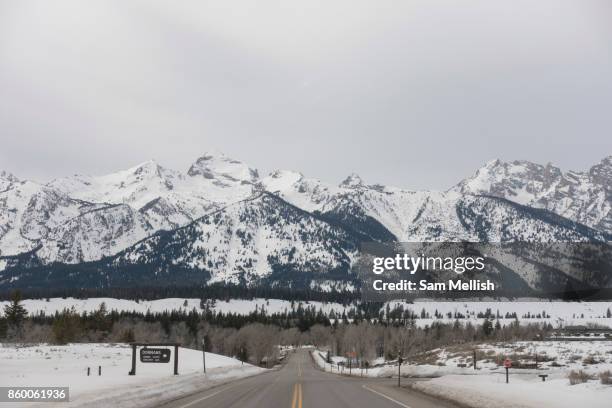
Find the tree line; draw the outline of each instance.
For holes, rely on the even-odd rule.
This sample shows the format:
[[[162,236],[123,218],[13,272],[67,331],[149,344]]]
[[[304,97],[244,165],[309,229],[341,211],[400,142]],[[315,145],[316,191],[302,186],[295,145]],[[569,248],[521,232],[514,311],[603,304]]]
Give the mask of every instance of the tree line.
[[[430,324],[418,324],[419,315],[404,311],[393,316],[390,308],[380,315],[372,305],[327,315],[313,306],[298,304],[296,308],[270,314],[264,306],[245,315],[215,311],[209,302],[203,301],[200,309],[184,310],[156,313],[144,313],[109,311],[103,302],[93,313],[78,313],[73,309],[66,309],[49,316],[43,313],[29,315],[21,303],[21,295],[16,291],[0,320],[0,341],[8,342],[65,344],[75,342],[102,342],[119,343],[142,342],[177,342],[186,347],[201,349],[203,345],[207,351],[237,358],[255,364],[270,365],[279,359],[279,346],[299,346],[308,344],[327,349],[335,355],[354,354],[359,362],[372,362],[378,358],[392,360],[402,356],[406,357],[439,347],[485,341],[507,341],[544,339],[553,328],[550,324],[519,324],[519,319],[501,320],[492,312],[478,324],[456,318],[452,323],[433,320]]]

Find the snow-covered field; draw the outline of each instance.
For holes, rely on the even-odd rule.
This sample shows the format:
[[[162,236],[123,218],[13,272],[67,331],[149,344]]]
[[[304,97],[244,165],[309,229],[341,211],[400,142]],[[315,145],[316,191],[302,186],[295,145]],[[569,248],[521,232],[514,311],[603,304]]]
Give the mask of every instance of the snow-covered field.
[[[419,381],[412,384],[413,388],[429,394],[452,400],[473,408],[489,408],[493,407],[502,408],[574,408],[578,407],[599,408],[609,408],[612,403],[612,386],[600,384],[596,381],[570,386],[567,379],[555,379],[542,383],[539,378],[516,376],[511,376],[510,383],[506,384],[504,375],[473,376],[457,375],[448,375],[427,381]]]
[[[52,298],[47,301],[43,299],[31,299],[23,300],[23,305],[30,314],[37,314],[41,311],[48,315],[74,307],[78,313],[95,311],[99,308],[101,303],[105,303],[107,310],[111,310],[146,313],[148,310],[152,313],[176,310],[190,311],[194,308],[200,310],[200,299],[192,298],[170,298],[148,301],[142,300],[138,302],[131,300],[108,298],[100,298],[78,299],[70,298]],[[233,299],[226,302],[221,300],[209,301],[212,309],[219,312],[242,314],[247,314],[253,311],[264,309],[269,313],[288,311],[299,308],[300,303],[303,308],[313,307],[317,310],[321,309],[325,314],[333,310],[337,313],[341,313],[344,309],[343,305],[337,303],[309,302],[290,301],[275,299],[253,299],[253,300]],[[4,306],[10,303],[7,301],[0,301],[0,315],[4,311]]]
[[[452,323],[457,313],[477,323],[483,321],[479,314],[490,310],[494,316],[498,314],[502,316],[500,320],[502,325],[514,319],[506,319],[506,314],[516,313],[521,324],[543,322],[550,323],[554,327],[572,325],[583,325],[591,323],[612,327],[612,318],[607,317],[608,309],[612,310],[612,302],[571,302],[530,300],[512,301],[434,301],[420,300],[413,303],[389,302],[391,309],[400,304],[406,309],[412,310],[417,316],[416,324],[420,326],[431,325],[434,321]],[[153,313],[176,310],[200,310],[200,299],[192,298],[170,298],[148,301],[138,301],[109,298],[92,298],[86,299],[64,298],[52,298],[48,301],[41,299],[25,299],[22,303],[31,315],[42,311],[48,315],[74,307],[78,313],[95,311],[104,302],[108,310],[112,310],[145,313],[149,311]],[[208,301],[213,310],[228,313],[247,314],[255,310],[265,309],[269,313],[288,311],[302,307],[313,307],[326,313],[333,311],[341,314],[346,308],[340,303],[306,302],[259,298],[254,300],[237,299]],[[3,300],[0,304],[0,313],[4,312],[2,307],[10,302]],[[430,317],[420,318],[423,309]],[[434,317],[436,310],[441,317]],[[452,317],[448,317],[449,312]]]
[[[521,324],[543,322],[550,323],[554,327],[572,325],[583,325],[591,323],[612,327],[612,318],[607,317],[608,308],[612,311],[612,302],[577,302],[547,301],[524,299],[525,300],[502,301],[489,300],[476,302],[472,301],[448,301],[420,300],[410,304],[402,302],[388,302],[391,309],[400,304],[406,309],[412,310],[419,317],[415,323],[422,327],[435,321],[451,323],[455,320],[454,316],[458,313],[467,318],[481,323],[483,319],[478,317],[478,313],[486,313],[489,309],[494,316],[501,315],[500,321],[501,325],[514,319],[505,319],[506,314],[515,313]],[[429,314],[430,318],[420,318],[422,310]],[[433,317],[436,311],[443,316],[439,318]],[[453,317],[448,317],[449,312]]]
[[[411,383],[412,387],[426,393],[456,401],[470,407],[509,407],[558,408],[582,406],[592,408],[612,406],[612,385],[601,384],[597,375],[612,369],[612,341],[542,341],[534,342],[496,343],[458,346],[435,350],[410,358],[408,363],[402,366],[402,377],[436,377],[427,381],[418,381]],[[366,372],[358,369],[352,369],[352,376],[387,377],[397,376],[397,364],[385,364],[380,362]],[[584,384],[569,385],[568,374],[572,371],[582,370],[592,377]],[[317,364],[328,372],[333,369],[324,360],[325,352],[315,351],[313,356]],[[514,367],[510,369],[510,384],[505,384],[505,371],[501,364],[506,357],[512,358]],[[472,368],[473,349],[477,349],[477,371]],[[540,374],[548,375],[546,382],[541,381]],[[538,359],[538,370],[534,367],[536,354]],[[335,362],[344,361],[342,357],[334,357]],[[345,368],[341,372],[346,376],[349,371]],[[338,372],[338,367],[334,365],[333,372]],[[529,368],[515,368],[522,365]]]
[[[140,363],[137,355],[136,376],[128,376],[131,365],[131,349],[128,345],[106,344],[70,344],[65,346],[41,345],[17,346],[13,344],[0,344],[0,385],[5,386],[48,386],[69,387],[70,407],[138,407],[147,406],[154,402],[174,398],[200,389],[236,379],[261,373],[266,370],[246,364],[242,365],[239,360],[206,352],[207,375],[202,374],[202,351],[179,348],[179,376],[173,376],[173,354],[170,363]],[[42,403],[42,407],[53,407],[53,403]],[[102,375],[98,377],[98,366],[102,366]],[[10,403],[0,403],[0,407],[10,407]],[[91,367],[91,375],[87,376],[87,367]],[[29,406],[26,402],[19,406]]]

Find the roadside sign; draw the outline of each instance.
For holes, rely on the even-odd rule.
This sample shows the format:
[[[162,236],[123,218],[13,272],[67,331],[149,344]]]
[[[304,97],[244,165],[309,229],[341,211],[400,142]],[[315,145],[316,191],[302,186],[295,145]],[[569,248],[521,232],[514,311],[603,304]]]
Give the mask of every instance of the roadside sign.
[[[512,361],[508,358],[507,357],[504,361],[504,365],[506,373],[506,383],[509,383],[509,368],[513,367],[512,366]]]
[[[140,350],[140,359],[142,363],[168,363],[170,360],[171,350],[163,348],[144,348]]]

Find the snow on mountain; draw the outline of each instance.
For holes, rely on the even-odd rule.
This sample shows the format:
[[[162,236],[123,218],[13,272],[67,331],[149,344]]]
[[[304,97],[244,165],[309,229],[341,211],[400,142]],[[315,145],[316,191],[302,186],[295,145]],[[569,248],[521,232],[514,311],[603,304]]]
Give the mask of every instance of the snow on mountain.
[[[294,276],[297,271],[313,274],[323,271],[346,278],[356,246],[362,241],[477,241],[481,242],[536,241],[609,241],[611,156],[584,173],[562,172],[557,168],[525,162],[489,162],[472,177],[446,192],[412,191],[394,187],[369,184],[353,173],[337,186],[291,171],[276,171],[263,178],[244,163],[221,154],[205,153],[184,173],[167,169],[152,161],[105,176],[74,176],[54,180],[46,185],[21,180],[1,172],[0,209],[0,268],[23,266],[22,257],[6,257],[34,250],[27,265],[78,264],[111,257],[113,265],[97,264],[94,269],[103,274],[100,278],[132,283],[140,273],[162,280],[173,272],[173,278],[199,281],[250,281],[270,277],[276,280],[281,272]],[[126,275],[134,270],[134,278]]]
[[[78,175],[70,177],[53,180],[47,186],[61,191],[75,198],[94,202],[114,204],[127,203],[139,208],[160,195],[173,190],[174,186],[181,177],[180,173],[164,168],[151,160],[126,170],[103,176],[95,177]]]
[[[154,232],[143,216],[127,205],[107,205],[93,203],[73,198],[55,189],[29,181],[13,184],[12,188],[0,193],[0,256],[10,256],[37,249],[38,256],[47,262],[60,262],[75,263],[99,259],[104,256],[112,255]]]
[[[0,256],[14,255],[40,248],[37,253],[45,262],[77,263],[96,260],[116,253],[160,230],[171,230],[184,226],[207,213],[250,196],[255,188],[251,183],[257,175],[256,171],[239,162],[223,155],[215,156],[206,153],[192,165],[187,174],[164,168],[153,161],[148,161],[132,168],[107,175],[94,177],[78,175],[54,180],[44,185],[28,181],[21,181],[4,171],[0,177]]]
[[[362,187],[365,185],[363,181],[360,176],[355,173],[351,173],[347,178],[340,183],[340,187],[347,188],[357,188]]]
[[[7,190],[13,186],[14,184],[19,182],[19,180],[15,176],[10,173],[3,170],[0,170],[0,192],[2,192]]]
[[[612,234],[612,156],[608,156],[599,163],[586,172],[569,171],[564,173],[558,168],[550,164],[544,166],[526,161],[503,162],[499,160],[489,162],[471,177],[460,182],[451,190],[466,194],[485,194],[505,198],[526,205],[538,208],[544,208],[570,219]]]
[[[270,193],[262,194],[207,215],[189,226],[167,234],[157,234],[122,253],[113,261],[115,268],[120,269],[136,265],[150,274],[163,275],[172,280],[173,271],[201,271],[200,280],[252,283],[262,279],[275,284],[291,279],[295,282],[332,276],[342,280],[350,279],[350,268],[368,228],[350,228],[321,214],[305,212]],[[601,233],[551,214],[519,205],[503,199],[440,193],[443,200],[428,199],[406,233],[415,241],[456,241],[491,242],[534,241],[557,242],[584,242],[605,239]],[[528,270],[524,279],[532,279]],[[537,283],[530,286],[536,288]]]
[[[314,179],[305,177],[299,173],[287,171],[277,171],[263,179],[261,183],[263,188],[281,197],[285,200],[307,211],[333,215],[339,215],[343,218],[349,216],[354,221],[364,221],[368,218],[374,220],[391,233],[393,237],[401,240],[405,238],[404,232],[418,210],[421,194],[415,192],[388,187],[366,185],[362,179],[354,173],[337,186]],[[352,221],[345,218],[346,222]]]
[[[238,178],[257,172],[248,168],[242,163],[222,155],[218,157],[206,153],[194,163],[186,174],[165,168],[153,161],[146,162],[127,170],[100,177],[76,176],[55,180],[47,185],[73,197],[94,202],[114,204],[126,204],[141,213],[154,230],[171,230],[187,224],[209,211],[217,209],[226,204],[246,198],[252,193],[253,186]]]
[[[5,256],[30,251],[38,246],[41,240],[45,238],[52,230],[60,225],[66,220],[78,215],[87,204],[71,198],[57,191],[27,180],[22,182],[12,182],[8,188],[0,192],[0,255]]]
[[[335,218],[329,214],[305,212],[271,193],[261,192],[255,196],[208,214],[185,227],[172,231],[159,232],[109,259],[89,265],[69,269],[50,266],[31,269],[10,268],[0,273],[0,285],[6,287],[31,287],[45,286],[52,282],[59,282],[70,287],[127,286],[142,284],[152,285],[175,284],[187,285],[221,281],[238,283],[309,287],[318,281],[338,280],[347,282],[355,278],[351,271],[360,243],[380,234],[370,223],[355,227],[361,221],[349,220],[352,224],[345,224],[339,212]],[[445,200],[426,200],[409,232],[416,241],[451,241],[510,242],[514,241],[569,242],[602,241],[606,239],[602,233],[543,210],[523,206],[504,199],[486,196],[464,196],[457,193],[439,193]],[[518,259],[511,264],[519,267],[514,273],[526,288],[543,291],[552,284],[564,286],[567,277],[557,276],[551,281]]]
[[[538,211],[507,200],[493,197],[461,195],[450,193],[440,193],[437,199],[427,198],[406,232],[409,242],[429,242],[434,241],[447,242],[458,241],[481,242],[585,242],[593,240],[605,241],[605,234],[599,232],[545,212]]]
[[[298,173],[286,171],[276,171],[261,181],[264,188],[301,208],[338,217],[354,225],[367,219],[375,220],[398,240],[408,242],[431,241],[484,241],[499,242],[522,239],[532,241],[552,238],[566,240],[581,239],[582,233],[576,234],[565,231],[567,227],[563,227],[564,232],[544,227],[550,224],[550,219],[540,220],[526,211],[503,201],[473,195],[486,193],[476,187],[488,186],[486,192],[492,196],[505,197],[511,193],[490,194],[491,178],[483,176],[500,167],[499,160],[487,164],[470,183],[465,183],[474,191],[468,194],[457,188],[447,192],[423,191],[411,191],[393,187],[366,184],[357,174],[351,174],[338,187],[313,179],[309,179]],[[504,175],[512,174],[519,175],[529,169],[531,176],[524,175],[525,185],[521,199],[509,200],[528,205],[534,200],[523,198],[546,185],[546,177],[540,177],[545,171],[537,165],[521,162],[505,169]],[[600,179],[606,179],[606,168],[599,167],[596,173]],[[503,182],[503,177],[498,177],[501,189],[510,185],[517,185],[517,182]],[[478,228],[476,222],[486,222],[487,228]],[[604,207],[610,205],[610,198],[601,201]]]
[[[122,253],[113,261],[114,266],[137,265],[148,267],[158,275],[178,270],[192,270],[201,272],[199,281],[249,282],[263,277],[282,279],[278,274],[327,274],[337,270],[346,274],[351,261],[350,256],[357,251],[357,239],[345,230],[331,225],[309,213],[303,211],[268,193],[261,193],[253,197],[228,206],[216,212],[208,214],[194,223],[170,233],[157,234],[141,242]]]
[[[263,189],[279,196],[291,203],[307,211],[322,211],[331,198],[342,192],[342,189],[315,179],[304,177],[301,173],[285,170],[278,170],[273,172],[268,176],[261,180],[260,184]]]
[[[220,153],[206,153],[195,162],[190,168],[187,173],[190,177],[201,176],[207,179],[215,180],[219,183],[233,183],[237,182],[244,183],[255,183],[259,178],[258,171],[249,167],[244,163],[238,160],[232,159]]]
[[[97,260],[103,257],[113,255],[155,232],[153,228],[142,214],[126,204],[118,204],[103,207],[84,212],[66,221],[52,230],[41,243],[41,247],[37,252],[38,257],[48,262],[78,263]]]

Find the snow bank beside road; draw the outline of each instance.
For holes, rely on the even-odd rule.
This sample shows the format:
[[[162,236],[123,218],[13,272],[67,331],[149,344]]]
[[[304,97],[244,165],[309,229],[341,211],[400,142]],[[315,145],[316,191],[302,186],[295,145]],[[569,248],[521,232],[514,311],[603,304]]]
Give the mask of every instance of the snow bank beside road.
[[[612,407],[612,385],[601,385],[598,376],[601,372],[612,371],[612,341],[523,341],[511,342],[486,343],[437,349],[408,358],[409,363],[403,364],[401,370],[402,376],[427,378],[436,377],[427,381],[405,382],[415,389],[433,396],[453,401],[469,407],[480,408],[498,407],[503,408],[573,408],[581,406],[592,408]],[[397,362],[392,362],[373,365],[368,371],[352,368],[352,376],[384,377],[397,376]],[[332,355],[333,367],[325,361],[326,352],[317,350],[312,353],[317,365],[329,372],[349,374],[348,367],[340,368],[337,363],[345,363],[345,358]],[[582,370],[593,378],[582,384],[570,385],[567,375],[572,371]],[[500,364],[506,356],[512,357],[514,364],[532,368],[510,368],[510,384],[505,384],[505,370]],[[477,350],[477,370],[473,370],[471,358],[474,349]],[[538,356],[538,369],[533,368],[535,354]],[[541,381],[539,374],[549,375],[545,383]]]
[[[454,401],[470,407],[479,408],[489,408],[493,406],[500,408],[574,408],[578,407],[599,408],[610,408],[612,399],[612,386],[600,384],[596,381],[571,386],[567,379],[557,379],[544,382],[534,378],[524,379],[517,375],[511,376],[509,385],[505,383],[505,376],[498,374],[485,375],[449,375],[427,381],[421,381],[410,384],[412,388],[434,396]]]
[[[128,376],[131,365],[131,347],[124,345],[102,344],[72,344],[64,346],[41,345],[22,347],[3,343],[0,347],[0,383],[4,386],[48,386],[69,387],[70,399],[69,407],[145,407],[157,402],[174,398],[229,381],[261,373],[266,370],[246,364],[242,365],[239,360],[211,353],[206,353],[207,375],[202,374],[202,351],[183,348],[179,348],[179,376],[173,376],[173,355],[170,363],[140,363],[137,358],[136,376]],[[102,366],[102,376],[98,376],[98,366]],[[91,375],[87,377],[87,367],[91,367]],[[45,403],[40,406],[50,407],[54,404]],[[0,407],[11,405],[0,403]]]

